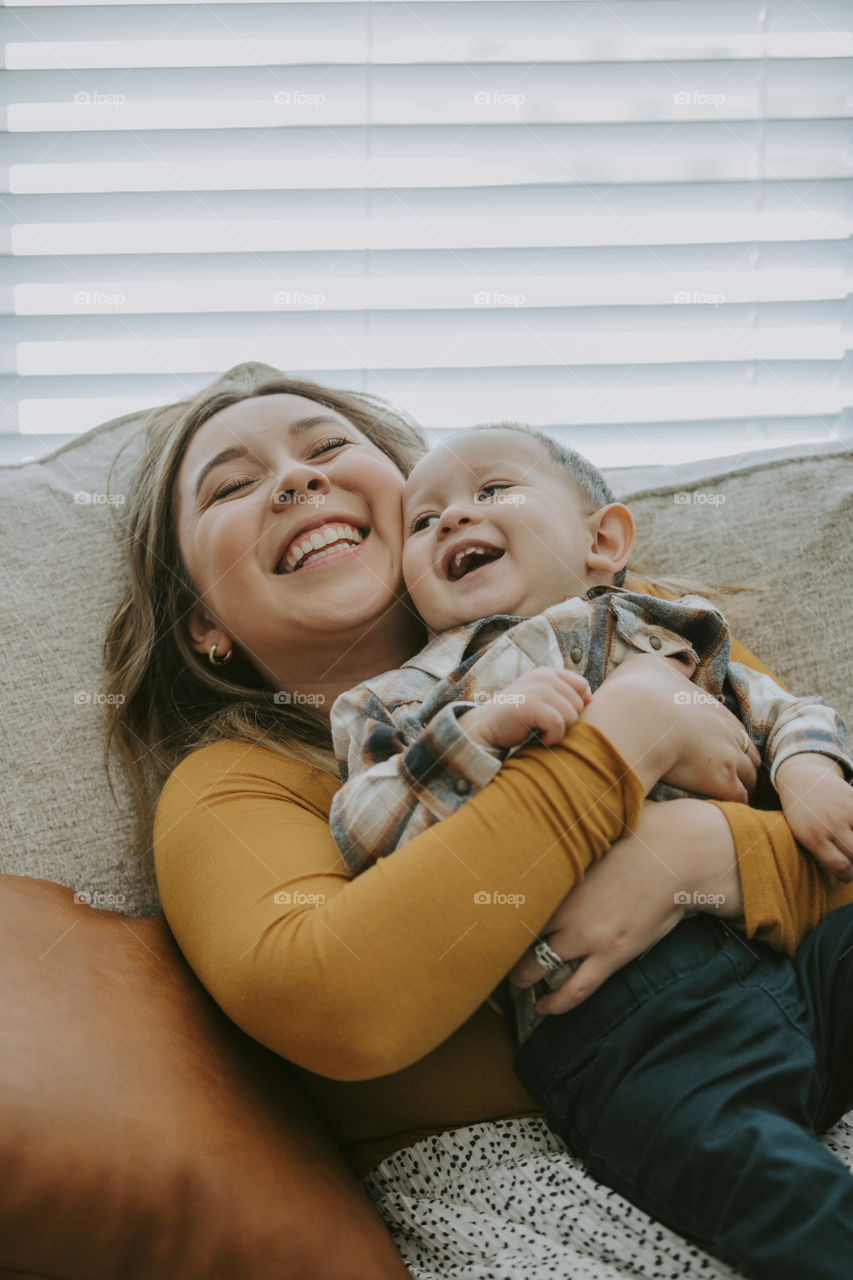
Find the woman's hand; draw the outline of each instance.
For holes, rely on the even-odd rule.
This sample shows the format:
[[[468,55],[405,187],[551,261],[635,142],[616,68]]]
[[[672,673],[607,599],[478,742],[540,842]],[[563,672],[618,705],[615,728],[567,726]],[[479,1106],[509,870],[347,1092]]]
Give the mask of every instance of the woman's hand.
[[[654,944],[686,916],[700,909],[727,917],[741,915],[742,903],[734,842],[726,819],[717,807],[700,800],[687,799],[646,804],[635,830],[614,845],[604,858],[589,870],[583,882],[568,894],[540,932],[550,947],[562,960],[582,958],[580,966],[560,988],[537,1001],[537,1009],[548,1014],[562,1013],[581,1003],[618,969]],[[531,947],[510,973],[510,982],[519,987],[531,987],[547,973]]]
[[[755,784],[760,756],[738,719],[711,695],[689,682],[680,661],[643,654],[630,657],[605,680],[581,715],[581,721],[591,723],[606,736],[643,783],[647,792],[661,779],[685,789],[720,800],[746,802]]]

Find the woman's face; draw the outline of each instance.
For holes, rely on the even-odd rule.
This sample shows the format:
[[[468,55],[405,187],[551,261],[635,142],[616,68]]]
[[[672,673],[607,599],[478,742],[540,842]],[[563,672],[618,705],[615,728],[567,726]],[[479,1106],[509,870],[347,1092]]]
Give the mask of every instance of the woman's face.
[[[204,607],[189,623],[195,647],[201,652],[224,636],[231,637],[278,688],[295,688],[293,679],[347,681],[352,658],[373,632],[373,643],[384,662],[389,639],[410,632],[414,614],[401,591],[402,522],[401,517],[402,476],[392,461],[341,415],[297,394],[276,394],[249,399],[226,408],[202,425],[191,439],[179,470],[177,490],[177,529],[181,554]]]

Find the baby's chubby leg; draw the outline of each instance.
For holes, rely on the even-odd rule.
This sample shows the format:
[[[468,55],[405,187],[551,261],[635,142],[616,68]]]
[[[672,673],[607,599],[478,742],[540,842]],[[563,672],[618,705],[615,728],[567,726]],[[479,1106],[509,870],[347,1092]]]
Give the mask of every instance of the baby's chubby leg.
[[[741,916],[742,900],[735,847],[728,823],[718,806],[694,799],[681,799],[660,803],[647,802],[634,829],[617,842],[563,901],[540,932],[561,959],[582,959],[582,963],[561,987],[536,1002],[542,1013],[557,1014],[575,1007],[595,991],[607,977],[660,940],[687,915],[702,912],[729,918]],[[528,987],[543,979],[543,967],[530,949],[514,968],[510,978],[517,986]]]

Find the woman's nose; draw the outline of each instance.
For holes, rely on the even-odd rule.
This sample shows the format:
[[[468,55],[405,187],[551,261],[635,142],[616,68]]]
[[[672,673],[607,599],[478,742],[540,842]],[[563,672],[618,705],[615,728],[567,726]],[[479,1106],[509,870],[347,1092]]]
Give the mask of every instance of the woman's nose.
[[[321,471],[303,464],[297,464],[288,468],[280,476],[273,495],[273,504],[278,507],[303,502],[321,502],[330,489],[329,481]]]

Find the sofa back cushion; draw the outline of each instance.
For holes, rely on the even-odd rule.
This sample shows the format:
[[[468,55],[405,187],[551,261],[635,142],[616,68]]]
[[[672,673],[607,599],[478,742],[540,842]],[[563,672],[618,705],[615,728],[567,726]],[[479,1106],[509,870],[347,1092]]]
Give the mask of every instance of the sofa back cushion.
[[[685,579],[689,589],[703,590],[703,584],[732,584],[752,588],[719,601],[737,638],[749,647],[787,688],[800,695],[821,694],[853,731],[853,448],[835,443],[817,447],[780,449],[666,468],[613,472],[610,477],[620,495],[625,493],[638,524],[637,567],[652,574]]]
[[[121,447],[138,436],[148,414],[127,415],[96,427],[38,462],[0,467],[0,592],[11,626],[0,670],[0,710],[4,727],[0,749],[3,776],[10,781],[0,790],[0,872],[50,879],[90,895],[92,903],[139,916],[159,910],[152,858],[138,853],[131,789],[118,761],[110,771],[116,798],[111,795],[103,762],[102,647],[107,624],[125,589],[126,578],[120,550],[118,520],[126,483],[138,452],[130,443],[113,478],[113,492],[106,491],[111,464]],[[216,383],[243,381],[274,370],[263,364],[238,365]]]

